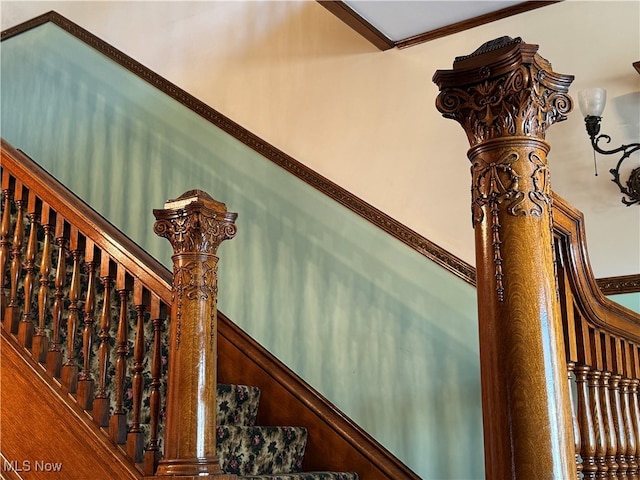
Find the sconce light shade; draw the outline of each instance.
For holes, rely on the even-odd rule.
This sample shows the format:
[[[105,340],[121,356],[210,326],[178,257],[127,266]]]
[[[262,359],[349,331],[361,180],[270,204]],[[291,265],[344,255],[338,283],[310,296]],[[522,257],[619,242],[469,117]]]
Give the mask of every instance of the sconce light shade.
[[[600,88],[592,88],[590,89],[582,90],[578,92],[579,107],[584,117],[601,117],[606,103],[606,89]]]
[[[611,150],[605,150],[599,145],[600,141],[610,143],[611,137],[605,134],[599,135],[600,129],[601,117],[606,101],[606,90],[602,88],[592,88],[578,92],[579,106],[585,120],[585,124],[594,152],[594,166],[596,162],[595,152],[605,155],[623,153],[618,161],[616,167],[609,170],[612,175],[612,180],[619,188],[623,195],[622,203],[628,206],[636,204],[640,205],[640,167],[633,168],[625,185],[621,179],[620,170],[622,163],[634,153],[640,150],[640,143],[625,144]],[[596,176],[598,175],[596,167]]]

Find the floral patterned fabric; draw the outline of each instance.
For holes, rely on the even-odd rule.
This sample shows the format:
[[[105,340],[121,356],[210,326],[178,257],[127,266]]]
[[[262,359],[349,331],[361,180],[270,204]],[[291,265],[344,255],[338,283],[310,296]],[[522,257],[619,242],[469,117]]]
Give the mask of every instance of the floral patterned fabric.
[[[218,425],[217,430],[217,449],[223,471],[240,475],[259,475],[297,472],[301,470],[306,446],[307,436],[306,429],[298,427],[250,427]]]
[[[254,426],[255,424],[260,398],[260,389],[256,387],[240,385],[230,385],[218,384],[217,389],[217,425],[235,425]]]

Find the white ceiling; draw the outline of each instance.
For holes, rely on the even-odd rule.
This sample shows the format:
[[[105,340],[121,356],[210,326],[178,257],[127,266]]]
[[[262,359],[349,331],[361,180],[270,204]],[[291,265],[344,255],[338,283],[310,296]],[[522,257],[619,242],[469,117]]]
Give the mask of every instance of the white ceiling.
[[[487,1],[483,0],[464,1],[460,0],[416,0],[412,1],[396,0],[343,0],[347,5],[392,41],[396,42],[417,35],[500,10],[524,2],[520,1],[500,0]]]

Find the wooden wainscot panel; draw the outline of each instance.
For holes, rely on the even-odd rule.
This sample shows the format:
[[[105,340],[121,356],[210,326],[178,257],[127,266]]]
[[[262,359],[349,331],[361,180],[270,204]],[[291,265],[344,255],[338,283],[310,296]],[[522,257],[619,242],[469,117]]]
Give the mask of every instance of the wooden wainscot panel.
[[[80,480],[94,479],[109,480],[122,480],[143,478],[141,474],[133,470],[123,454],[106,441],[106,436],[98,430],[86,413],[72,406],[61,397],[60,388],[40,374],[42,368],[23,356],[20,351],[21,347],[2,330],[1,345],[0,400],[2,407],[0,413],[1,443],[3,463],[0,469],[3,478],[41,479]]]

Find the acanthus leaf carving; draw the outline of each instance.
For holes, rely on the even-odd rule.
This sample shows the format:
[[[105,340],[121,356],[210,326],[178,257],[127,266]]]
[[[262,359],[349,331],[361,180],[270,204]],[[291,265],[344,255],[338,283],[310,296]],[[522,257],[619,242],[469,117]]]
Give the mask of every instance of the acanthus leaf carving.
[[[154,232],[158,235],[168,239],[172,245],[175,254],[186,253],[205,253],[216,254],[217,250],[222,241],[235,237],[237,229],[233,221],[226,218],[220,219],[216,216],[212,217],[199,212],[190,213],[185,210],[179,210],[175,214],[165,218],[158,219],[154,225]]]
[[[558,90],[548,82],[548,78],[542,66],[537,61],[530,64],[522,64],[507,73],[483,80],[476,84],[461,88],[457,87],[443,88],[436,101],[436,106],[443,115],[459,122],[465,131],[471,146],[496,138],[504,137],[523,136],[544,139],[546,130],[553,123],[566,119],[566,114],[572,109],[572,102],[566,91]]]

